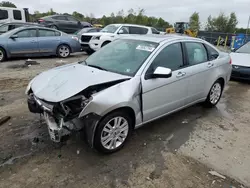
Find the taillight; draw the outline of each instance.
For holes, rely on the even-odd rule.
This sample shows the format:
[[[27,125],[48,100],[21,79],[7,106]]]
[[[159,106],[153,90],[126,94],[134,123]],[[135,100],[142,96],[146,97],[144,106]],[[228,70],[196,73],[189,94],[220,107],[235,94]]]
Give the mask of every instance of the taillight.
[[[232,59],[230,58],[229,64],[232,64]]]
[[[39,19],[38,21],[39,23],[44,22],[46,21],[43,19]]]

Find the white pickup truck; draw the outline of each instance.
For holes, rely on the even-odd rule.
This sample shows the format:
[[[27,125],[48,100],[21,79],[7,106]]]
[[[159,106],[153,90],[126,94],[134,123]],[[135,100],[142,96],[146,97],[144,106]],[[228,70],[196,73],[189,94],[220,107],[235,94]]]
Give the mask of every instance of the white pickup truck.
[[[153,27],[141,26],[143,25],[125,24],[111,24],[103,28],[100,32],[92,33],[86,33],[82,34],[81,38],[79,39],[82,47],[82,50],[87,52],[89,54],[94,53],[92,52],[96,51],[105,45],[122,36],[129,34],[138,34],[142,35],[151,34],[163,34],[160,32]]]

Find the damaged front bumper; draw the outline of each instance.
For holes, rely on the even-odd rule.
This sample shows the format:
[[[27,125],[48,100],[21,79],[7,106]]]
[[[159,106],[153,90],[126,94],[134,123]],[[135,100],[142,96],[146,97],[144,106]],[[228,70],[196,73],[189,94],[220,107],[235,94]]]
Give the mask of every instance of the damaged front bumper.
[[[93,113],[89,114],[84,117],[79,118],[81,117],[78,116],[72,119],[67,119],[66,122],[63,116],[61,116],[55,115],[53,111],[54,104],[50,103],[44,101],[39,99],[32,94],[28,96],[28,107],[30,111],[29,112],[42,114],[46,123],[48,127],[49,134],[52,141],[57,142],[61,142],[63,137],[70,135],[73,132],[84,130],[84,137],[88,144],[92,147],[93,145],[94,138],[94,134],[97,124],[99,121],[101,117]]]

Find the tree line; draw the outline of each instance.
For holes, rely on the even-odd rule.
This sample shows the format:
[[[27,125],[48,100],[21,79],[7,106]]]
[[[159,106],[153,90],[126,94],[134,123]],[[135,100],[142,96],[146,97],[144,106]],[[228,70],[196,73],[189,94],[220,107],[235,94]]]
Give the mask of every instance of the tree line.
[[[123,23],[138,24],[142,25],[151,26],[161,30],[165,30],[166,28],[173,27],[169,22],[160,17],[160,18],[150,16],[146,16],[144,8],[137,11],[133,10],[135,9],[131,9],[126,12],[123,10],[121,10],[116,13],[112,13],[108,16],[104,15],[100,18],[95,18],[94,14],[86,15],[75,11],[71,14],[67,13],[62,13],[65,15],[71,15],[80,21],[85,21],[94,24],[98,24],[107,25],[113,23]],[[223,13],[221,13],[217,16],[213,17],[210,15],[207,19],[207,21],[204,29],[207,31],[212,31],[228,33],[246,33],[246,28],[237,28],[238,21],[236,15],[233,11],[230,15],[226,15]],[[199,16],[199,12],[194,12],[189,18],[190,29],[193,30],[198,31],[201,29],[201,25]],[[57,14],[52,8],[48,12],[43,12],[36,11],[32,14],[30,14],[30,20],[35,21],[42,17]],[[0,2],[0,7],[12,7],[16,8],[16,5],[11,2],[7,1]]]

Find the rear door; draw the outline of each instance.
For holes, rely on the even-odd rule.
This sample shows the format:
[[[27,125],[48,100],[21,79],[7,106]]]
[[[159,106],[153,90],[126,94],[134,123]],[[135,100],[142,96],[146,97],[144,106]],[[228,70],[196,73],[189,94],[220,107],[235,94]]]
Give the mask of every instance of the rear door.
[[[32,29],[24,29],[14,34],[17,35],[17,38],[9,38],[8,41],[8,48],[12,56],[30,56],[37,55],[38,52],[39,54],[38,44],[37,29],[34,29],[30,28]]]
[[[39,52],[44,53],[51,53],[56,54],[56,51],[58,46],[60,42],[60,37],[61,33],[53,30],[47,29],[38,29],[38,40]]]
[[[203,43],[197,42],[190,41],[182,43],[184,44],[185,53],[187,61],[188,67],[186,68],[186,72],[189,76],[188,95],[188,103],[192,103],[200,99],[204,98],[207,94],[205,91],[208,77],[209,79],[210,70],[208,57],[206,49]]]
[[[69,30],[68,20],[67,20],[66,16],[61,15],[59,16],[53,16],[52,18],[55,23],[55,24],[58,28],[60,30],[66,32],[70,31]]]
[[[71,33],[73,33],[77,31],[82,28],[81,23],[77,20],[74,18],[70,16],[65,17],[67,18],[68,22],[68,26],[70,30]]]

